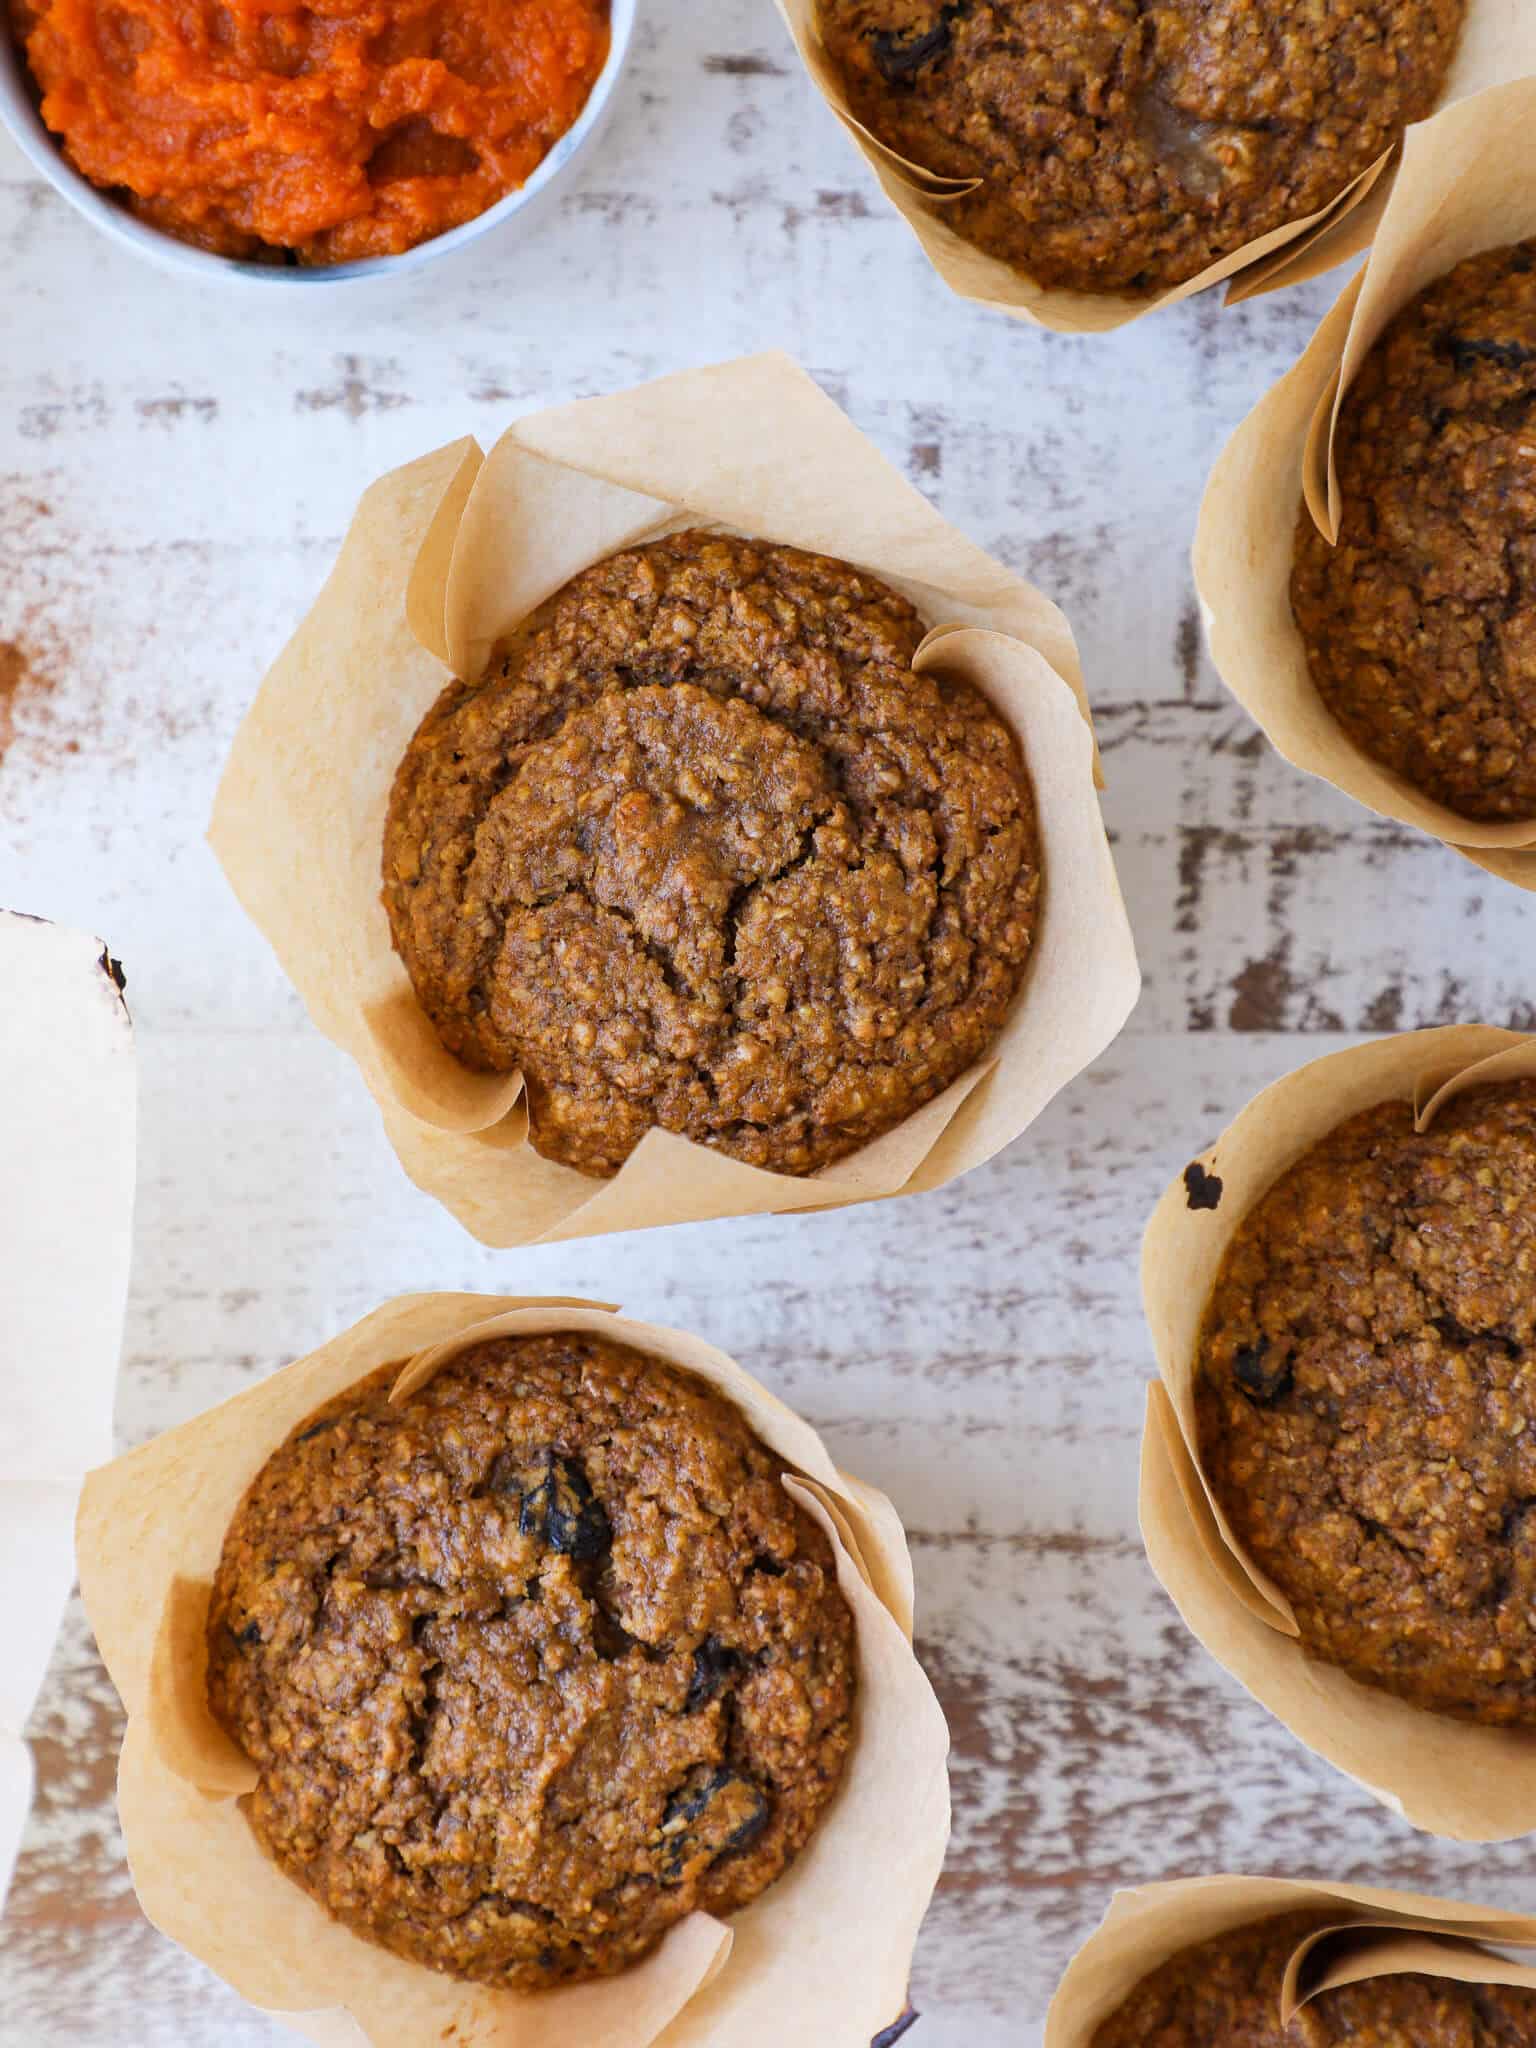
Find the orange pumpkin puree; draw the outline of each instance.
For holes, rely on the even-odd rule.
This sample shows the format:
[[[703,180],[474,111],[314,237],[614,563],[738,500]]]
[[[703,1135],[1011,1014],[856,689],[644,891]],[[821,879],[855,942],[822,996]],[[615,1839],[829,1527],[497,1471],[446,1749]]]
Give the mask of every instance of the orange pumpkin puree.
[[[219,253],[250,257],[283,250],[305,263],[328,264],[400,252],[475,217],[525,181],[580,113],[609,53],[609,0],[138,0],[9,0],[49,128],[62,137],[65,156],[89,181],[122,197],[135,213],[171,235]]]

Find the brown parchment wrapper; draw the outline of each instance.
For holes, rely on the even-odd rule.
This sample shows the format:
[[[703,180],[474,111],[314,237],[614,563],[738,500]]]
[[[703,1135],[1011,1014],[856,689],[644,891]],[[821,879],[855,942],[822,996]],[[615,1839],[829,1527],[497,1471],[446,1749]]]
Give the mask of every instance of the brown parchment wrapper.
[[[271,942],[318,1026],[356,1060],[405,1169],[487,1245],[514,1246],[728,1215],[809,1210],[934,1188],[995,1154],[1117,1035],[1140,989],[1133,945],[1097,803],[1093,743],[1075,644],[1060,610],[946,523],[792,362],[771,353],[521,419],[486,457],[466,439],[385,476],[367,492],[322,595],[265,681],[237,737],[218,792],[209,839],[243,905]],[[971,679],[1015,732],[1034,785],[1045,878],[1041,918],[1023,989],[990,1056],[899,1126],[846,1160],[803,1178],[763,1171],[667,1132],[651,1130],[617,1176],[603,1183],[541,1158],[528,1143],[521,1077],[472,1073],[441,1046],[393,949],[379,894],[384,819],[393,772],[414,730],[451,675],[477,676],[511,628],[583,567],[625,546],[698,522],[851,559],[901,590],[933,626],[916,660]]]
[[[31,1801],[34,1769],[24,1732],[45,1673],[74,1576],[71,1530],[80,1487],[88,1467],[111,1452],[113,1406],[129,1272],[136,1148],[135,1056],[132,1026],[118,979],[100,938],[0,909],[0,1607],[6,1638],[0,1657],[0,1906],[4,1898]]]
[[[1295,523],[1304,498],[1321,532],[1336,538],[1341,510],[1332,441],[1342,397],[1388,323],[1420,290],[1470,255],[1536,235],[1536,184],[1514,173],[1525,160],[1536,111],[1536,78],[1525,77],[1448,109],[1410,132],[1368,261],[1328,313],[1298,363],[1236,430],[1211,474],[1201,508],[1192,562],[1212,657],[1226,685],[1283,756],[1379,814],[1433,835],[1492,874],[1536,890],[1536,820],[1490,823],[1472,820],[1431,799],[1362,751],[1335,720],[1313,685],[1290,602]]]
[[[854,118],[837,71],[818,32],[818,0],[777,0],[798,52],[812,79],[944,282],[962,298],[1060,333],[1105,333],[1226,280],[1228,304],[1323,273],[1369,246],[1397,171],[1398,150],[1388,151],[1323,208],[1251,241],[1174,289],[1151,297],[1048,288],[957,235],[944,219],[944,205],[982,182],[936,174],[898,155]],[[1536,73],[1536,12],[1517,0],[1469,0],[1466,23],[1436,111],[1449,108],[1496,83]]]
[[[129,1715],[119,1774],[119,1809],[136,1890],[149,1918],[255,2004],[315,2041],[350,2048],[411,2048],[452,2035],[457,2048],[704,2048],[728,2038],[735,2048],[781,2048],[785,2039],[867,2042],[903,2010],[912,1947],[944,1855],[948,1831],[947,1726],[911,1647],[912,1577],[905,1536],[888,1500],[837,1471],[815,1431],[722,1353],[692,1335],[626,1319],[601,1304],[440,1293],[399,1298],[265,1382],[88,1476],[78,1524],[80,1585],[99,1645]],[[759,1437],[795,1469],[784,1485],[828,1533],[857,1628],[859,1679],[855,1734],[842,1784],[812,1841],[777,1884],[726,1923],[697,1913],[673,1930],[648,1960],[612,1979],[528,1995],[463,1984],[396,1957],[348,1932],[265,1857],[236,1803],[256,1772],[206,1708],[204,1629],[213,1578],[229,1520],[257,1471],[299,1420],[373,1370],[399,1359],[402,1395],[467,1346],[493,1336],[585,1329],[690,1370],[734,1401]]]
[[[1487,1728],[1427,1712],[1303,1655],[1289,1602],[1240,1548],[1199,1467],[1193,1382],[1200,1328],[1227,1247],[1247,1213],[1280,1176],[1340,1122],[1389,1098],[1413,1101],[1422,1130],[1447,1100],[1469,1087],[1536,1077],[1536,1037],[1474,1024],[1406,1033],[1363,1044],[1309,1063],[1261,1092],[1195,1164],[1222,1183],[1216,1208],[1193,1208],[1183,1175],[1167,1189],[1150,1220],[1142,1249],[1143,1300],[1161,1378],[1149,1390],[1141,1469],[1140,1518],[1149,1563],[1186,1622],[1205,1648],[1297,1737],[1418,1828],[1464,1841],[1499,1841],[1536,1830],[1536,1730]]]
[[[1285,1975],[1280,2016],[1283,2024],[1319,1993],[1373,1977],[1421,1972],[1475,1984],[1536,1988],[1536,1966],[1491,1953],[1482,1943],[1519,1949],[1536,1947],[1536,1919],[1416,1893],[1305,1880],[1219,1875],[1117,1891],[1104,1921],[1070,1963],[1055,1994],[1046,2021],[1044,2048],[1092,2048],[1094,2034],[1145,1978],[1180,1951],[1259,1920],[1300,1912],[1335,1914],[1337,1920],[1299,1943]]]

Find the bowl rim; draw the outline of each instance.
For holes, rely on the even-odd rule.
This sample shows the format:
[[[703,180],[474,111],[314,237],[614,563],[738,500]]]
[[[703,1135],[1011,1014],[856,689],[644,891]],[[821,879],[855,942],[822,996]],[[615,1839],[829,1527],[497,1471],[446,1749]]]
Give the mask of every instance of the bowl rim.
[[[607,112],[631,48],[639,0],[609,0],[610,49],[576,122],[553,145],[525,183],[467,222],[403,251],[330,266],[305,267],[228,257],[196,247],[142,221],[72,168],[36,106],[25,57],[0,1],[0,122],[33,166],[74,209],[107,237],[169,274],[258,290],[298,288],[314,291],[408,275],[461,248],[534,204],[578,157]]]

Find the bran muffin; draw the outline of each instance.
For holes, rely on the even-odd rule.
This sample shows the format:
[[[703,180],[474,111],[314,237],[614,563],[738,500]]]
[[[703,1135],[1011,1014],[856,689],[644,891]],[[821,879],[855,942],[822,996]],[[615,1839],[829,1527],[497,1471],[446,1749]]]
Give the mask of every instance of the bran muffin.
[[[453,682],[420,724],[396,774],[384,836],[383,895],[395,946],[444,1045],[474,1069],[523,1072],[534,1148],[593,1176],[614,1174],[649,1128],[660,1127],[769,1170],[804,1175],[859,1148],[925,1104],[989,1050],[1021,985],[1035,925],[1041,874],[1031,790],[1011,732],[968,682],[911,668],[925,628],[906,599],[850,564],[759,541],[690,530],[611,556],[579,574],[527,619],[479,683]]]
[[[692,1376],[616,1342],[570,1333],[493,1339],[469,1348],[396,1406],[388,1399],[398,1366],[375,1373],[307,1418],[265,1464],[231,1522],[215,1582],[207,1629],[209,1705],[261,1774],[244,1805],[257,1839],[287,1874],[355,1933],[447,1975],[517,1991],[614,1973],[641,1958],[688,1912],[730,1913],[762,1893],[805,1846],[837,1787],[849,1746],[856,1679],[854,1630],[826,1535],[782,1489],[784,1468],[729,1402]]]
[[[1342,509],[1338,545],[1330,547],[1303,504],[1298,521],[1290,599],[1314,683],[1333,716],[1361,750],[1458,814],[1482,822],[1536,819],[1536,483],[1530,454],[1536,429],[1536,242],[1526,242],[1466,259],[1410,301],[1369,352],[1342,405],[1334,445]]]
[[[890,149],[936,174],[981,181],[972,193],[943,203],[940,217],[960,235],[1049,288],[1137,295],[1167,291],[1264,234],[1320,210],[1436,105],[1458,41],[1467,0],[1232,0],[977,0],[818,0],[821,33],[856,118]]]
[[[1286,1968],[1299,1943],[1319,1928],[1339,1923],[1339,1914],[1298,1913],[1265,1918],[1182,1950],[1149,1975],[1094,2033],[1092,2048],[1346,2048],[1501,2048],[1526,2048],[1536,2040],[1536,1991],[1410,1974],[1372,1978],[1315,1996],[1286,2027],[1280,2024],[1281,1991]]]
[[[1536,1383],[1536,1082],[1471,1088],[1448,1102],[1420,1135],[1409,1102],[1387,1101],[1345,1120],[1283,1175],[1247,1215],[1229,1246],[1206,1313],[1195,1364],[1199,1459],[1238,1544],[1291,1600],[1305,1652],[1421,1708],[1488,1725],[1536,1725]]]

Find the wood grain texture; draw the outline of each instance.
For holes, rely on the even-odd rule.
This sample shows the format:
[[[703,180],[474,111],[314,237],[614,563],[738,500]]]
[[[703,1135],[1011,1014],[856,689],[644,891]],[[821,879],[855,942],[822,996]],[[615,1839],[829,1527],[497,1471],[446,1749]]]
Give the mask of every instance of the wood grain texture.
[[[104,247],[6,150],[0,166],[0,899],[103,931],[126,964],[144,1062],[139,1244],[119,1417],[135,1443],[305,1350],[392,1292],[428,1286],[587,1292],[698,1330],[738,1355],[822,1427],[840,1460],[892,1492],[914,1534],[922,1647],[955,1731],[956,1843],[917,1958],[915,2048],[1033,2048],[1056,1975],[1117,1884],[1226,1867],[1405,1883],[1536,1909],[1536,1876],[1525,1848],[1462,1849],[1421,1839],[1306,1755],[1195,1648],[1146,1572],[1134,1526],[1135,1450],[1149,1357],[1136,1297],[1136,1241],[1161,1184],[1266,1080],[1353,1034],[1466,1018],[1530,1026],[1536,905],[1283,766],[1228,700],[1203,658],[1186,557],[1203,476],[1231,425],[1297,353],[1332,292],[1327,282],[1230,314],[1206,298],[1102,342],[1053,339],[949,300],[797,72],[767,0],[719,0],[711,8],[651,10],[609,135],[546,222],[394,291],[319,309],[187,291]],[[1004,1158],[937,1196],[823,1217],[731,1223],[506,1256],[482,1252],[401,1178],[352,1070],[311,1031],[275,964],[236,910],[200,838],[219,762],[252,687],[317,588],[358,493],[377,471],[467,430],[488,442],[515,411],[771,344],[787,346],[946,513],[1067,605],[1081,638],[1109,776],[1106,804],[1148,979],[1143,1004],[1122,1042]],[[2,2048],[239,2048],[281,2039],[136,1914],[110,1806],[118,1712],[77,1611],[63,1634],[34,1728],[42,1790],[0,1943]]]

